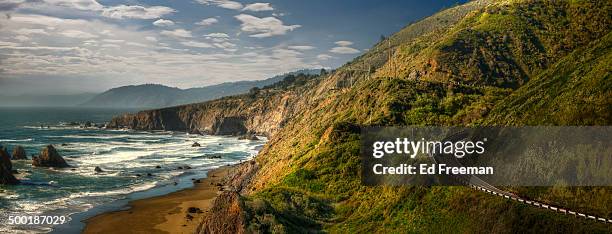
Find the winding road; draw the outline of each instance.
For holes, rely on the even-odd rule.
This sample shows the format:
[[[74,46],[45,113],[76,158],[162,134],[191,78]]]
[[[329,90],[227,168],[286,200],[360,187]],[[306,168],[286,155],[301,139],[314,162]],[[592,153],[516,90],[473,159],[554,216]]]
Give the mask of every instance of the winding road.
[[[562,208],[536,201],[522,198],[517,195],[500,189],[488,183],[474,175],[455,175],[452,179],[463,185],[468,186],[476,190],[484,192],[518,202],[553,211],[561,214],[574,216],[578,218],[582,218],[612,224],[612,219],[610,219],[573,211],[568,209]],[[454,167],[463,167],[463,165],[456,159],[458,158],[452,156],[439,154],[430,155],[436,164],[445,164]],[[454,142],[466,139],[467,135],[465,132],[459,132],[444,138],[443,142],[448,141]]]

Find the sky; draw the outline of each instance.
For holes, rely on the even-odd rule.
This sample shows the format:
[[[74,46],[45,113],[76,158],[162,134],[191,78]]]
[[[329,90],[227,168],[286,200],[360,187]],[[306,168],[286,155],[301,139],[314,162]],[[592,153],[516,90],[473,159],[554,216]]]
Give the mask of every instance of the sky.
[[[100,92],[117,86],[153,83],[182,88],[200,87],[225,82],[263,79],[304,68],[336,68],[365,52],[383,36],[392,34],[410,23],[463,1],[451,0],[428,1],[414,0],[381,1],[375,0],[288,0],[278,1],[257,0],[253,1],[231,0],[130,0],[126,1],[104,0],[0,0],[0,95],[43,94],[72,94],[88,92]]]

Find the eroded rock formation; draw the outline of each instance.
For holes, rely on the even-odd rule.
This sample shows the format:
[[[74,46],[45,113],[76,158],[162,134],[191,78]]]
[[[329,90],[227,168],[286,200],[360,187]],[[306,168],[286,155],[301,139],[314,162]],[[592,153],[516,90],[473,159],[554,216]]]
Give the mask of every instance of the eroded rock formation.
[[[1,164],[10,172],[12,169],[12,165],[10,155],[5,147],[1,146],[0,147],[0,164]]]
[[[25,149],[21,146],[17,146],[13,149],[12,156],[11,160],[27,160],[26,153]]]
[[[42,150],[40,155],[39,156],[35,156],[31,159],[33,160],[32,164],[33,166],[42,167],[56,167],[58,168],[69,167],[65,160],[61,157],[57,151],[52,145],[48,145]]]
[[[18,184],[19,182],[14,176],[12,172],[12,164],[10,159],[10,155],[8,153],[5,148],[0,146],[0,184],[5,185],[11,185]]]
[[[240,198],[238,193],[231,191],[225,191],[216,198],[209,213],[201,224],[198,233],[202,234],[221,233],[237,233],[235,234],[245,233],[246,227],[246,221],[245,219],[246,215],[244,211],[244,205]]]

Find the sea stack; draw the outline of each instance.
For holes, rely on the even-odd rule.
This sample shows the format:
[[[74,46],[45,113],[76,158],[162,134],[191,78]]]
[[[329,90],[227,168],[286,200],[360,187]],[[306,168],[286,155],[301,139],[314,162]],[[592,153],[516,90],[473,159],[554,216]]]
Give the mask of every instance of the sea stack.
[[[4,147],[0,147],[0,184],[5,185],[11,185],[18,184],[19,182],[14,176],[12,172],[12,164],[10,160],[10,156],[9,155]]]
[[[5,147],[1,146],[0,147],[0,164],[2,164],[10,173],[12,169],[12,165],[9,153],[8,152]]]
[[[25,149],[21,146],[17,146],[13,149],[12,156],[11,160],[27,160],[26,153]]]
[[[38,156],[34,156],[32,159],[32,165],[38,167],[54,167],[58,168],[69,167],[65,160],[61,157],[57,151],[52,145],[48,145],[42,150],[40,155]]]

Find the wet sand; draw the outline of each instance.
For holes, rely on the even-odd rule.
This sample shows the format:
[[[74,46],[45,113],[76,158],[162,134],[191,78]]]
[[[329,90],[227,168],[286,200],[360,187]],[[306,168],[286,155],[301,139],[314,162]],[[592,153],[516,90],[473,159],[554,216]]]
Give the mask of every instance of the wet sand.
[[[231,168],[226,166],[213,170],[208,173],[208,178],[202,179],[191,188],[161,196],[133,201],[129,203],[130,209],[122,211],[115,211],[101,214],[84,221],[86,226],[82,233],[190,233],[194,233],[213,201],[219,193],[219,189],[216,185],[225,177]],[[201,209],[201,213],[188,213],[188,207],[195,207]],[[189,219],[187,215],[194,217]]]

